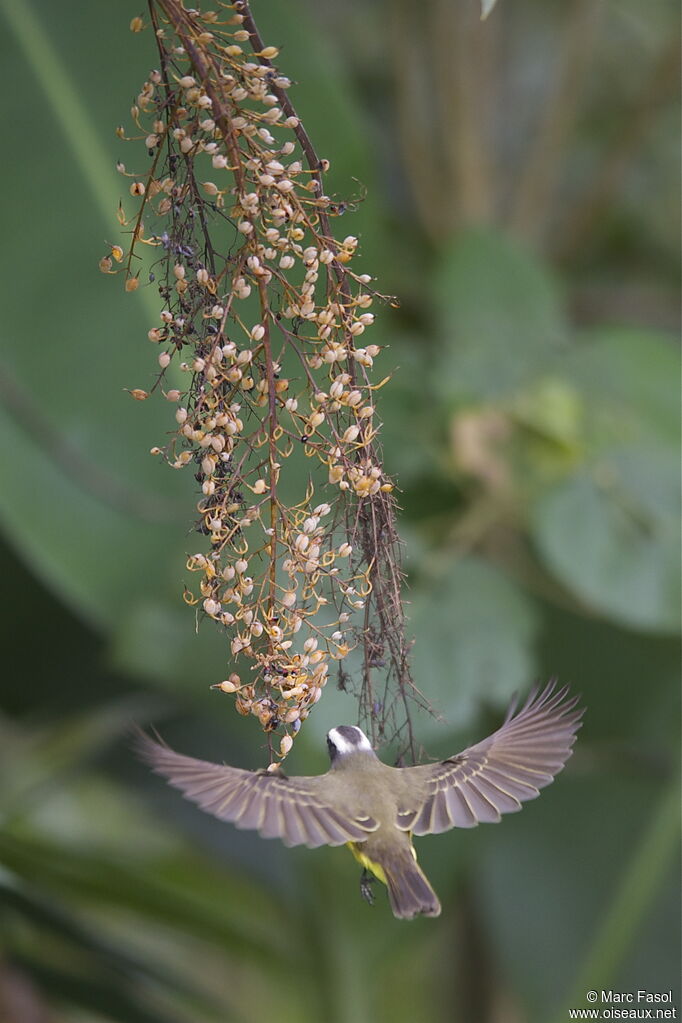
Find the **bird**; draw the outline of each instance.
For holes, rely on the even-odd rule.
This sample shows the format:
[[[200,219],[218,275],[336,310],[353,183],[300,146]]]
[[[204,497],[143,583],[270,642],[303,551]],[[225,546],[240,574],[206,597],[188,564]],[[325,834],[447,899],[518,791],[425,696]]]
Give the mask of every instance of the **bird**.
[[[552,679],[541,692],[537,685],[517,712],[517,701],[512,701],[502,725],[485,739],[444,760],[416,766],[394,767],[381,762],[364,732],[356,725],[337,725],[327,733],[330,770],[315,776],[287,776],[281,769],[254,771],[204,761],[178,753],[140,730],[137,737],[137,751],[144,761],[201,809],[242,829],[254,829],[264,838],[280,838],[286,846],[347,846],[364,869],[360,890],[372,902],[368,880],[377,878],[387,886],[390,907],[396,919],[439,916],[442,904],[418,863],[412,838],[499,821],[503,814],[515,812],[553,781],[570,756],[583,713],[578,697]]]

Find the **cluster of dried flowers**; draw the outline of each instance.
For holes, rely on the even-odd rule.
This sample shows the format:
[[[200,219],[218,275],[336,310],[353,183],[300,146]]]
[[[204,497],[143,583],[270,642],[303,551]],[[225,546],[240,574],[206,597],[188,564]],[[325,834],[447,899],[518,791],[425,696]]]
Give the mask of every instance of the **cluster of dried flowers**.
[[[339,662],[339,680],[348,680],[341,663],[354,646],[361,649],[360,715],[375,740],[401,735],[404,750],[412,746],[407,699],[415,694],[407,664],[392,483],[386,478],[376,444],[378,426],[375,399],[381,384],[370,377],[380,346],[365,343],[376,295],[369,275],[352,269],[359,239],[349,235],[337,241],[329,224],[344,208],[324,193],[323,176],[330,165],[318,157],[288,98],[289,80],[272,65],[278,50],[263,45],[247,3],[219,4],[220,12],[185,9],[178,0],[150,0],[150,20],[161,62],[144,83],[131,114],[152,163],[145,174],[130,174],[129,194],[140,201],[131,218],[120,207],[119,220],[132,236],[127,257],[118,245],[100,262],[103,272],[124,272],[126,291],[136,291],[142,274],[136,263],[144,245],[162,259],[152,267],[163,303],[159,322],[147,335],[159,348],[160,375],[150,392],[137,388],[130,393],[141,401],[158,387],[175,406],[176,429],[165,446],[151,449],[175,468],[192,467],[200,487],[198,532],[207,538],[207,549],[189,556],[187,567],[199,580],[184,598],[229,632],[232,656],[243,666],[217,687],[235,695],[238,713],[256,715],[266,733],[280,735],[274,754],[285,757],[302,722],[320,698],[333,662]],[[288,479],[306,480],[293,497]],[[134,18],[131,29],[143,30],[144,19]]]

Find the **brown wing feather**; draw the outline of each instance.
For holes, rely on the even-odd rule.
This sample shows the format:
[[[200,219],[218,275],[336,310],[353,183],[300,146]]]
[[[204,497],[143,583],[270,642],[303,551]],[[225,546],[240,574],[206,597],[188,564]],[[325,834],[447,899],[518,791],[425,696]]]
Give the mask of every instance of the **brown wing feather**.
[[[265,838],[279,838],[287,845],[305,845],[312,848],[324,845],[338,846],[350,841],[364,841],[378,825],[370,817],[357,820],[338,811],[326,801],[325,776],[293,777],[263,772],[252,772],[225,765],[220,765],[184,756],[140,731],[136,737],[137,751],[156,773],[161,775],[203,810],[242,829],[255,829]]]
[[[439,833],[454,827],[472,827],[481,822],[497,822],[502,814],[518,811],[522,803],[536,797],[542,788],[551,783],[570,755],[583,712],[577,708],[578,697],[568,697],[568,687],[558,688],[552,680],[541,693],[536,687],[517,714],[513,703],[502,726],[486,739],[442,763],[405,769],[408,783],[407,789],[422,793],[416,805],[400,807],[397,824],[400,829],[413,831],[417,835]]]

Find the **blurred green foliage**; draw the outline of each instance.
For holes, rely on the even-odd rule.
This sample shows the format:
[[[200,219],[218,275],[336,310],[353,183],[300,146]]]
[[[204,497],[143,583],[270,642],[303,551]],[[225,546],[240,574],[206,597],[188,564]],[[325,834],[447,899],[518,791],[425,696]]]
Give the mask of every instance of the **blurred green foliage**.
[[[263,762],[256,731],[207,687],[226,673],[227,651],[216,631],[200,628],[180,600],[194,496],[186,478],[150,461],[147,451],[170,427],[164,403],[133,404],[122,388],[145,385],[154,369],[145,334],[156,313],[153,286],[129,296],[95,269],[106,242],[117,240],[118,158],[134,167],[146,157],[113,137],[154,57],[151,36],[128,34],[132,6],[4,0],[3,66],[17,98],[6,104],[1,420],[0,569],[5,588],[0,723],[0,1017],[6,1023],[175,1023],[217,1020],[446,1021],[457,1023],[560,1023],[590,988],[669,990],[678,976],[679,522],[677,296],[677,4],[499,2],[482,26],[477,2],[410,4],[403,0],[253,3],[265,37],[282,48],[281,67],[299,82],[292,96],[342,196],[369,196],[349,218],[368,270],[403,301],[400,311],[383,311],[376,329],[395,377],[382,392],[387,467],[400,481],[416,678],[440,717],[417,716],[415,733],[433,755],[447,755],[495,725],[510,693],[554,673],[583,693],[588,711],[575,756],[554,788],[503,826],[453,834],[421,845],[420,857],[445,902],[439,921],[395,922],[382,901],[371,911],[358,897],[356,867],[342,850],[285,850],[206,818],[131,761],[126,734],[130,720],[154,720],[178,748],[254,768]],[[349,695],[329,691],[306,727],[290,768],[300,772],[324,770],[323,733],[358,713]]]

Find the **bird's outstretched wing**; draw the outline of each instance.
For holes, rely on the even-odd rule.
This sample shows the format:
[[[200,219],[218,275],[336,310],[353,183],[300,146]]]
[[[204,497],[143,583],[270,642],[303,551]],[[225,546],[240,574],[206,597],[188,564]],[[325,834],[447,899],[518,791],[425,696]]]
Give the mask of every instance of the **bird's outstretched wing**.
[[[420,793],[414,805],[406,805],[404,798],[399,810],[397,824],[400,829],[419,835],[440,833],[455,827],[472,827],[481,822],[497,822],[502,814],[518,811],[522,803],[536,797],[541,789],[551,783],[570,755],[583,712],[577,706],[579,697],[568,697],[568,687],[557,689],[556,682],[552,680],[541,693],[535,688],[517,715],[513,703],[503,725],[489,737],[441,763],[404,769],[408,783],[406,790]]]
[[[364,841],[378,824],[369,817],[352,818],[330,806],[325,797],[325,775],[289,778],[281,774],[249,771],[204,761],[180,754],[142,732],[137,732],[135,743],[138,753],[158,773],[205,811],[240,828],[257,830],[263,838],[279,838],[288,846],[305,845],[312,849],[323,845],[340,846],[349,841]]]

